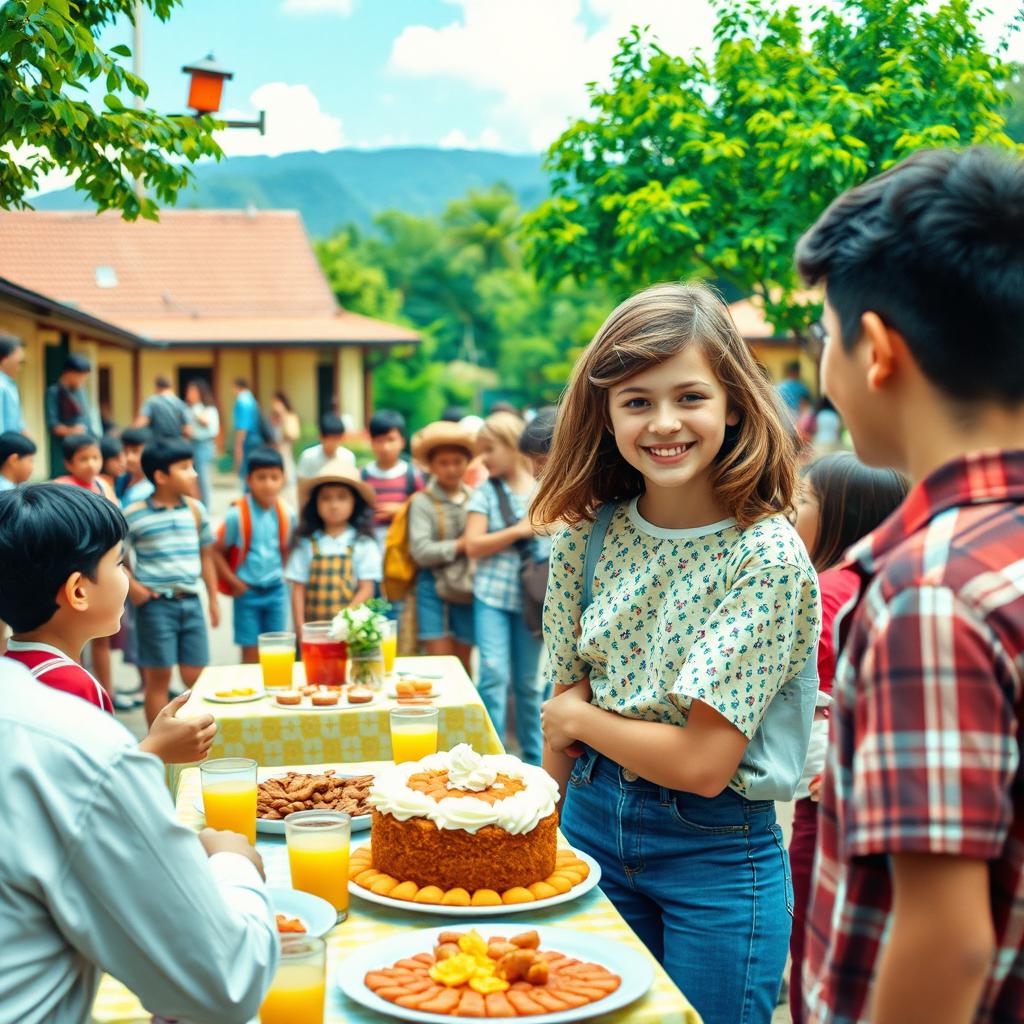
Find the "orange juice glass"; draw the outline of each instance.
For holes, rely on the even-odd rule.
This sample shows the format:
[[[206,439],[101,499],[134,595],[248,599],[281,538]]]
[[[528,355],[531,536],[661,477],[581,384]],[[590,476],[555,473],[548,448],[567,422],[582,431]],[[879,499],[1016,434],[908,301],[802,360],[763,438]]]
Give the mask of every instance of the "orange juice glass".
[[[245,836],[251,843],[255,843],[256,832],[257,780],[257,761],[246,758],[222,758],[204,762],[200,765],[202,795],[206,822],[209,827],[221,830],[229,830]]]
[[[416,761],[437,752],[438,732],[438,709],[434,707],[398,707],[390,710],[390,728],[393,760],[397,763]]]
[[[325,1008],[326,983],[326,944],[322,938],[303,936],[282,936],[280,960],[272,983],[261,1006],[259,1016],[260,1024],[323,1024]]]
[[[293,684],[293,669],[295,661],[295,634],[291,632],[269,632],[258,635],[259,660],[261,667],[265,689],[290,689]]]
[[[382,655],[385,676],[389,678],[393,677],[397,655],[397,622],[389,619],[384,629],[380,647]]]
[[[336,909],[338,922],[346,920],[349,902],[348,873],[351,818],[342,812],[318,810],[293,812],[285,817],[285,829],[292,887],[326,899]]]

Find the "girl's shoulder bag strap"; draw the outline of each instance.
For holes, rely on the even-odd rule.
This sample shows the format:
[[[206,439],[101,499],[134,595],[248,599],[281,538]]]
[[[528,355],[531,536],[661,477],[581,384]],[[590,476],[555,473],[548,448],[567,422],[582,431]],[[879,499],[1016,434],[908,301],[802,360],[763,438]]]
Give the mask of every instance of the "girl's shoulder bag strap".
[[[585,547],[583,581],[583,602],[580,615],[591,605],[593,598],[593,586],[596,567],[602,551],[607,530],[617,507],[616,502],[605,502],[596,512],[593,528],[588,536]]]

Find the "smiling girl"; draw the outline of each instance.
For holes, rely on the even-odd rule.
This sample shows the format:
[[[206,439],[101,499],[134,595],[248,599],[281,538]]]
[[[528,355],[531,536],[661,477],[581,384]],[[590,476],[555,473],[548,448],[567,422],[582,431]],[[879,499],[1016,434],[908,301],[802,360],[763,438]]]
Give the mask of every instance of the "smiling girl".
[[[700,285],[660,285],[636,295],[613,311],[579,361],[565,395],[546,475],[533,509],[537,521],[571,523],[553,542],[544,626],[555,697],[544,705],[545,766],[564,788],[561,828],[571,843],[600,861],[604,891],[709,1024],[768,1024],[778,994],[791,926],[793,888],[773,800],[791,798],[803,767],[816,691],[815,652],[819,628],[817,580],[805,550],[788,519],[796,482],[795,455],[766,382],[718,296]]]

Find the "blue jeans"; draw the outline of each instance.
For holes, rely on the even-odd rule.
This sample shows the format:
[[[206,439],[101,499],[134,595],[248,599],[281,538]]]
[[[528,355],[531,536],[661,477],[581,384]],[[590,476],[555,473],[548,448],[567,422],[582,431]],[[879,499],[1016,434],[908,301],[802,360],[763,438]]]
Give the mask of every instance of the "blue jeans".
[[[418,637],[419,641],[436,640],[454,636],[457,641],[470,646],[475,643],[473,604],[457,604],[446,602],[438,595],[433,571],[428,568],[418,571],[416,586],[416,602]]]
[[[287,627],[288,611],[288,589],[282,580],[265,588],[250,587],[246,592],[234,599],[233,620],[234,642],[239,646],[257,646],[259,633],[284,631]]]
[[[541,642],[531,634],[520,612],[510,612],[473,599],[474,624],[480,659],[479,693],[499,737],[504,738],[507,704],[510,686],[514,696],[516,734],[526,762],[537,765],[541,762],[542,746],[540,724],[540,710],[543,694],[537,680],[537,666]]]
[[[571,844],[593,856],[602,866],[601,888],[703,1018],[704,1024],[769,1024],[776,1003],[787,955],[793,910],[793,890],[788,858],[772,801],[748,801],[730,789],[710,799],[653,785],[589,749],[574,764],[562,812],[561,829]]]
[[[193,446],[193,463],[197,473],[201,500],[209,512],[212,496],[212,465],[215,458],[215,447],[212,438],[192,442]]]

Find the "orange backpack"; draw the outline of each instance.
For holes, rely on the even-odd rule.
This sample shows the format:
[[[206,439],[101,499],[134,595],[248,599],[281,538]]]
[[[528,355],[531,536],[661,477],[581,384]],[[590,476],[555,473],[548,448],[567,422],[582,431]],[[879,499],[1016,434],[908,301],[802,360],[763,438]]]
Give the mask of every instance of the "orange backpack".
[[[245,560],[251,547],[252,535],[252,520],[250,504],[246,496],[235,500],[232,504],[239,509],[239,545],[232,546],[226,550],[226,560],[232,572],[236,572]],[[279,540],[282,562],[286,559],[288,551],[289,529],[289,518],[287,508],[283,501],[278,500],[276,507],[279,529]],[[218,579],[218,592],[231,596],[233,592],[225,580]],[[218,541],[223,544],[226,533],[226,519],[218,526],[217,537]]]

